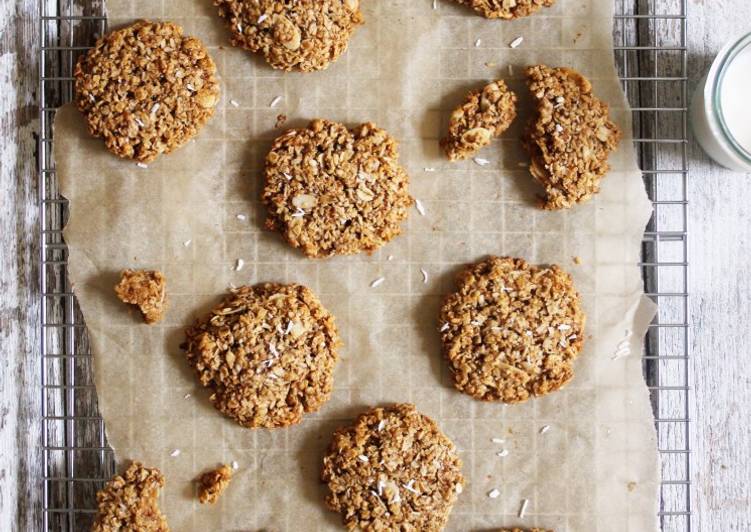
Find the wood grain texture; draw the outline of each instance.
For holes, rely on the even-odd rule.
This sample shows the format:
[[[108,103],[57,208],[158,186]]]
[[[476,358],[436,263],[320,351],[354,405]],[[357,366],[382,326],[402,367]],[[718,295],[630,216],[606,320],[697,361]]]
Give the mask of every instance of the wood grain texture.
[[[39,261],[37,186],[38,181],[35,160],[37,114],[35,96],[37,81],[37,56],[35,47],[38,40],[37,3],[31,0],[0,2],[0,531],[33,530],[41,520],[40,390],[39,386],[40,366],[38,265]]]
[[[693,463],[696,489],[694,526],[699,532],[751,530],[751,429],[747,426],[751,415],[751,377],[745,360],[751,352],[751,336],[744,331],[751,314],[751,283],[745,269],[751,258],[751,214],[747,205],[751,200],[751,176],[730,172],[710,162],[695,143],[691,143],[690,212],[691,313],[695,390]],[[37,530],[41,521],[40,390],[39,333],[37,173],[34,159],[36,122],[37,25],[38,1],[14,0],[0,3],[0,530]],[[689,0],[689,70],[693,87],[719,49],[733,32],[751,31],[751,4],[746,0]],[[48,1],[51,6],[84,15],[83,0]],[[666,42],[676,37],[665,35]]]
[[[691,311],[695,390],[695,448],[696,524],[699,531],[751,531],[751,378],[747,359],[751,353],[751,336],[747,325],[751,319],[751,277],[747,272],[751,258],[751,175],[732,172],[710,162],[695,141],[691,145],[690,210],[690,267],[692,298]],[[719,50],[734,33],[751,32],[751,3],[746,0],[690,0],[689,63],[692,90]]]

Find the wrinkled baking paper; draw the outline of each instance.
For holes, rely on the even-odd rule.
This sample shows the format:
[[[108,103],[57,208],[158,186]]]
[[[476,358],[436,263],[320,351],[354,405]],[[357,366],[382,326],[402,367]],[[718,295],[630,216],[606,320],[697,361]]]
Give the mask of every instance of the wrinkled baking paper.
[[[651,212],[631,142],[623,141],[600,193],[593,201],[564,212],[544,212],[534,205],[539,190],[528,173],[518,139],[529,112],[522,67],[536,62],[573,67],[587,75],[625,133],[631,131],[630,115],[612,63],[612,0],[559,0],[556,6],[516,22],[486,20],[446,0],[384,0],[362,0],[367,25],[357,30],[347,53],[324,73],[292,74],[272,70],[257,56],[229,47],[227,33],[208,0],[109,0],[110,27],[138,18],[169,19],[208,44],[222,76],[222,100],[215,115],[193,143],[143,168],[109,154],[100,140],[90,138],[76,109],[61,108],[56,119],[56,160],[63,194],[70,200],[70,219],[64,234],[70,250],[69,271],[91,335],[98,395],[109,439],[121,463],[134,458],[162,469],[168,479],[161,503],[174,531],[339,530],[339,516],[323,508],[325,489],[319,482],[320,461],[334,429],[371,405],[407,401],[434,418],[460,449],[467,484],[452,513],[448,530],[482,531],[505,525],[541,526],[559,531],[643,532],[657,529],[658,472],[655,430],[640,358],[643,336],[655,309],[644,297],[638,263],[643,230]],[[453,390],[441,353],[437,325],[438,308],[460,266],[489,254],[521,256],[535,263],[558,263],[573,274],[588,316],[586,347],[575,365],[575,378],[563,391],[519,405],[483,404]],[[295,427],[272,430],[243,429],[214,410],[193,376],[179,347],[185,326],[212,307],[229,286],[267,281],[302,283],[312,288],[335,316],[344,342],[330,402]],[[425,216],[413,210],[401,236],[374,254],[323,260],[309,260],[262,228],[265,210],[259,203],[263,159],[272,139],[282,131],[274,126],[280,112],[290,117],[285,127],[302,126],[315,116],[355,124],[372,120],[400,140],[401,159],[411,177],[411,192],[425,206]],[[437,147],[449,114],[468,91],[500,76],[520,95],[520,116],[502,139],[480,153],[490,164],[448,163]],[[137,311],[116,300],[113,289],[122,268],[157,268],[167,276],[170,307],[164,323],[144,326]],[[239,465],[231,485],[214,507],[199,505],[191,480],[209,467],[234,461]],[[382,275],[386,280],[375,289],[369,283]],[[518,48],[508,46],[517,37],[525,38]],[[486,496],[492,488],[501,491],[497,499]],[[244,259],[244,268],[235,272],[236,259]],[[523,518],[518,516],[523,500],[528,501]]]

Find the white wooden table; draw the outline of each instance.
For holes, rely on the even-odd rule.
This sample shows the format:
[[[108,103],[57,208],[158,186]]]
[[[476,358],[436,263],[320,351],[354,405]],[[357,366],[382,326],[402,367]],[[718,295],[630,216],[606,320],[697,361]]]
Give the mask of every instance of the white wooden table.
[[[710,162],[692,142],[689,188],[690,214],[691,335],[695,383],[694,441],[695,503],[694,527],[701,531],[751,531],[751,374],[746,360],[751,352],[751,336],[746,332],[751,318],[751,282],[747,273],[751,255],[751,176],[727,171]],[[6,0],[0,3],[0,530],[36,530],[41,510],[40,453],[39,331],[37,174],[34,159],[36,122],[37,0]],[[689,0],[689,69],[693,87],[723,43],[735,32],[751,31],[751,2],[747,0]]]

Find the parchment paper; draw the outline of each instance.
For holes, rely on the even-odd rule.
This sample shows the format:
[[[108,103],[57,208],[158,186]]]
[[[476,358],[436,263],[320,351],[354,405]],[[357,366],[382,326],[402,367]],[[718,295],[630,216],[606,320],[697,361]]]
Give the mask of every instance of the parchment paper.
[[[532,17],[512,22],[490,21],[445,0],[432,9],[432,0],[362,0],[367,24],[356,32],[348,52],[326,72],[301,75],[275,72],[254,55],[229,47],[227,35],[208,0],[109,0],[110,27],[143,17],[173,20],[208,44],[221,72],[223,97],[217,113],[196,141],[144,168],[109,154],[100,140],[90,138],[77,111],[68,106],[57,113],[55,151],[62,192],[70,201],[70,219],[64,234],[69,247],[69,271],[91,335],[99,404],[106,422],[108,439],[121,462],[136,459],[161,468],[168,479],[161,504],[174,530],[338,530],[339,516],[324,509],[319,473],[322,455],[333,430],[370,405],[410,400],[432,417],[459,446],[468,483],[452,513],[449,530],[484,530],[515,524],[575,531],[642,532],[656,529],[658,471],[655,432],[640,360],[642,338],[655,309],[643,296],[638,262],[641,236],[651,211],[630,141],[625,139],[595,200],[565,212],[544,212],[533,205],[539,190],[527,172],[518,139],[529,112],[521,74],[523,65],[540,62],[577,68],[592,80],[596,94],[611,104],[613,115],[627,135],[631,130],[630,115],[612,63],[612,0],[564,0]],[[246,430],[217,414],[196,382],[179,348],[185,326],[212,306],[229,285],[266,281],[295,282],[309,285],[335,315],[345,344],[336,370],[334,395],[322,410],[291,429]],[[481,404],[453,390],[441,355],[436,324],[439,305],[460,266],[489,254],[516,255],[537,263],[559,263],[573,273],[588,315],[586,348],[575,366],[576,378],[561,392],[520,405]],[[311,261],[260,227],[266,213],[258,201],[263,159],[271,140],[282,131],[273,127],[279,112],[291,117],[286,126],[300,126],[316,116],[356,124],[371,119],[400,140],[402,159],[411,176],[411,191],[426,207],[425,217],[413,210],[402,235],[374,255]],[[447,163],[437,148],[450,112],[469,90],[498,77],[506,78],[519,95],[523,108],[511,131],[481,154],[492,164]],[[116,300],[113,290],[121,268],[160,268],[167,276],[170,308],[164,323],[144,326],[137,312]],[[200,506],[190,481],[207,468],[234,461],[240,465],[233,482],[217,506]],[[625,338],[632,354],[612,359]],[[529,500],[524,519],[517,516],[523,499]],[[507,45],[520,35],[525,41],[515,50]],[[380,275],[387,279],[376,289],[369,284]],[[233,270],[239,257],[246,262],[242,271]],[[501,491],[497,499],[486,496],[493,487]],[[284,99],[273,109],[269,103],[279,95]]]

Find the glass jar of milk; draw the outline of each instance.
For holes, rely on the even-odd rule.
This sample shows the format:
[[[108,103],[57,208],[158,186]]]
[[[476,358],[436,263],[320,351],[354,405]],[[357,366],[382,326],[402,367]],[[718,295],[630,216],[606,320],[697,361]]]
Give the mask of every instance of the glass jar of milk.
[[[692,100],[690,112],[692,124],[695,136],[708,155],[727,168],[743,172],[751,172],[751,33],[727,44],[714,61],[708,74],[701,80]]]

